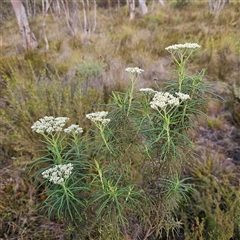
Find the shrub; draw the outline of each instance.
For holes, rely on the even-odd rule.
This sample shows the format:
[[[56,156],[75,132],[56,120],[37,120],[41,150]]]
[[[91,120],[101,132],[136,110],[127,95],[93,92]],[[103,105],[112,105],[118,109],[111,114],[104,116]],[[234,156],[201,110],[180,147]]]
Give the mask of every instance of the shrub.
[[[78,125],[65,126],[70,117],[60,117],[46,116],[35,122],[32,126],[33,131],[40,134],[45,145],[45,150],[40,157],[33,162],[33,168],[37,166],[36,179],[46,189],[41,193],[47,196],[43,206],[51,217],[58,218],[74,227],[78,233],[78,226],[86,230],[81,232],[83,238],[126,239],[134,237],[143,239],[167,237],[180,229],[181,223],[175,215],[181,201],[188,201],[189,195],[194,190],[188,178],[181,178],[181,171],[186,155],[186,151],[190,152],[192,143],[187,134],[188,129],[193,127],[192,122],[194,115],[202,114],[201,109],[197,109],[205,102],[205,85],[203,81],[204,71],[194,76],[189,76],[186,67],[186,62],[199,45],[191,43],[170,46],[166,49],[173,57],[176,67],[174,81],[168,81],[162,90],[147,88],[136,90],[136,84],[143,70],[137,67],[125,69],[129,76],[130,84],[126,92],[112,92],[112,102],[101,106],[101,111],[95,111],[85,116],[94,125],[82,135],[83,129]],[[99,74],[98,70],[84,65],[79,68],[79,72],[86,76],[95,76]]]
[[[83,61],[78,63],[76,67],[76,73],[80,80],[82,84],[81,85],[82,92],[85,94],[90,86],[97,86],[98,88],[102,85],[101,84],[99,81],[100,76],[103,74],[104,70],[104,63],[101,61],[95,61],[91,59],[87,59],[89,60],[83,60]]]
[[[211,239],[209,240],[218,239],[238,239],[240,228],[239,223],[240,219],[239,212],[240,208],[239,195],[238,174],[237,176],[238,168],[232,163],[225,160],[222,156],[218,155],[214,156],[209,153],[205,153],[202,159],[194,159],[188,167],[189,176],[192,177],[192,184],[194,184],[197,191],[192,194],[191,199],[192,204],[187,204],[183,205],[181,219],[182,217],[185,227],[185,233],[186,239]]]

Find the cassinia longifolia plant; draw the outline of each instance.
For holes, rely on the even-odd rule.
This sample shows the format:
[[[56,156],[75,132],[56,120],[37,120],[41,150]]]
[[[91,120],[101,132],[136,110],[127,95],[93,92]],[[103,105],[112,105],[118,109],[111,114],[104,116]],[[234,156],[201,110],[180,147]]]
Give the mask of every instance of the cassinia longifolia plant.
[[[200,46],[195,43],[175,44],[165,49],[171,54],[175,67],[174,72],[174,80],[170,80],[161,86],[136,89],[136,83],[144,70],[137,68],[125,68],[130,80],[130,85],[126,92],[112,92],[112,102],[100,107],[104,110],[87,114],[86,118],[93,122],[93,129],[84,129],[74,123],[67,128],[68,117],[58,117],[46,116],[33,124],[32,130],[41,135],[46,147],[45,153],[35,161],[33,166],[40,166],[36,174],[45,190],[41,193],[46,196],[43,207],[48,211],[49,216],[54,216],[77,227],[81,226],[82,239],[95,236],[99,239],[123,239],[127,236],[139,234],[140,239],[146,239],[150,236],[160,236],[163,232],[168,233],[179,228],[181,223],[175,218],[174,213],[181,201],[186,200],[193,189],[191,185],[185,182],[190,178],[181,179],[181,168],[186,160],[191,159],[190,150],[192,146],[192,142],[188,136],[188,130],[194,126],[195,117],[202,113],[202,107],[206,99],[205,84],[203,80],[205,69],[195,75],[189,75],[186,66],[187,61],[190,57]],[[131,220],[141,227],[141,231],[136,233],[136,229],[130,225]]]

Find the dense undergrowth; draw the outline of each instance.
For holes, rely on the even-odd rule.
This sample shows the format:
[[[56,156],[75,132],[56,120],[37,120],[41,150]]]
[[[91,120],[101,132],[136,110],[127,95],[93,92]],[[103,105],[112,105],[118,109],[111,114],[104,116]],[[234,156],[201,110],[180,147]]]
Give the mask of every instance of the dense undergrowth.
[[[162,7],[158,6],[146,16],[137,15],[133,21],[129,22],[126,8],[109,10],[99,9],[97,28],[95,34],[80,34],[72,40],[63,19],[54,20],[50,14],[47,18],[47,32],[50,48],[47,52],[40,33],[41,17],[31,19],[30,24],[40,43],[36,51],[23,52],[15,20],[8,20],[2,27],[1,64],[0,115],[1,119],[0,192],[0,238],[7,239],[166,239],[216,239],[223,240],[240,238],[239,166],[240,116],[240,86],[239,66],[240,62],[240,37],[239,4],[229,4],[217,15],[210,14],[206,4],[198,3],[177,7],[173,5]],[[199,130],[183,129],[196,146],[181,147],[181,161],[183,158],[182,151],[186,154],[181,164],[171,161],[160,170],[153,167],[154,161],[143,166],[143,162],[149,156],[135,150],[139,147],[131,142],[125,131],[131,132],[133,128],[127,129],[126,119],[118,119],[125,129],[111,125],[107,138],[116,143],[116,139],[110,137],[113,132],[119,137],[118,148],[105,149],[95,132],[90,132],[91,122],[85,118],[86,114],[104,109],[108,103],[116,113],[116,99],[111,91],[126,92],[129,86],[129,75],[123,70],[127,67],[135,66],[145,70],[136,84],[136,89],[147,87],[162,89],[167,81],[173,79],[171,56],[165,49],[169,45],[186,42],[197,42],[201,47],[201,51],[196,51],[188,61],[189,76],[206,68],[204,83],[212,83],[212,92],[220,96],[218,101],[207,100],[205,109],[200,109],[207,114],[207,122],[201,118],[194,122],[203,133],[207,129],[206,139],[209,132],[226,132],[220,143],[209,146],[207,142],[201,145]],[[98,202],[87,209],[90,220],[86,215],[81,216],[86,221],[74,223],[65,217],[47,219],[44,211],[39,209],[48,196],[46,185],[40,185],[40,180],[35,181],[35,173],[45,165],[37,166],[29,173],[31,161],[42,156],[44,145],[31,130],[33,123],[44,116],[69,117],[71,122],[82,127],[92,142],[97,141],[91,153],[80,145],[80,149],[85,155],[74,155],[90,162],[87,168],[91,168],[85,181],[90,184],[95,178],[94,186],[97,194],[108,196],[109,192],[101,192],[100,181],[96,176],[102,171],[105,175],[105,189],[114,189],[113,183],[119,183],[122,191],[116,192],[123,203],[134,183],[138,186],[136,193],[142,189],[152,198],[147,200],[143,193],[135,195],[137,204],[139,196],[142,204],[125,205],[121,213],[113,203],[112,215]],[[185,200],[177,191],[172,199],[171,190],[184,179],[195,189]],[[236,147],[234,158],[230,149],[223,149],[233,130],[236,136],[230,143]],[[107,168],[109,161],[116,158],[111,156],[113,149],[119,158],[114,169]],[[164,185],[168,191],[161,195],[152,197],[157,188],[157,184]],[[105,156],[101,161],[105,169],[101,169],[93,159],[99,152]],[[153,159],[160,157],[160,151],[154,149],[149,153]],[[140,143],[143,141],[135,131],[136,142]],[[128,172],[127,177],[120,181],[120,176]],[[126,217],[131,227],[123,224]],[[85,192],[86,200],[93,193]],[[94,218],[94,212],[98,212],[99,220]],[[119,92],[118,102],[123,97]],[[159,178],[167,180],[159,183]],[[119,218],[119,213],[123,214],[123,219]],[[125,167],[117,164],[124,163]],[[133,163],[129,165],[129,158]],[[124,151],[130,146],[129,151]]]

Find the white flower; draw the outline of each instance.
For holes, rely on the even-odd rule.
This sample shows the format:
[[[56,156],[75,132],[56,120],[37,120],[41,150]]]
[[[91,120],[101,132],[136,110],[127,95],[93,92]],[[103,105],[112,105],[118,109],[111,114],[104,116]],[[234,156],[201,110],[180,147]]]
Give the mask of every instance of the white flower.
[[[149,94],[154,94],[158,92],[150,88],[142,88],[138,90],[141,92],[143,92]]]
[[[131,74],[137,73],[138,74],[142,74],[140,73],[144,72],[144,70],[137,67],[132,68],[130,67],[128,68],[126,68],[125,71]]]
[[[174,93],[182,100],[186,100],[191,98],[190,97],[188,94],[186,94],[180,92],[176,92],[178,93]]]
[[[175,106],[179,105],[179,99],[174,97],[174,98],[168,100],[168,104],[170,105],[174,105]]]
[[[166,107],[168,105],[164,102],[158,101],[159,102],[155,101],[154,101],[150,102],[151,109],[152,108],[156,110],[158,110],[158,108],[162,108],[161,109]]]
[[[106,111],[100,111],[102,112],[98,112],[87,114],[86,117],[95,123],[97,122],[101,122],[104,125],[106,125],[112,120],[104,118],[108,115],[108,112]]]
[[[67,164],[57,165],[56,166],[46,170],[42,173],[43,178],[48,179],[49,179],[49,181],[54,183],[55,184],[61,184],[67,180],[71,174],[73,169],[73,164],[71,163]]]
[[[159,108],[164,108],[168,105],[172,105],[175,106],[179,105],[179,99],[175,97],[171,94],[167,92],[163,93],[164,92],[156,92],[154,96],[152,101],[150,103],[151,108],[155,109],[156,111]]]
[[[61,132],[66,123],[69,119],[70,118],[65,117],[59,117],[55,118],[51,116],[45,116],[45,117],[40,119],[33,124],[31,128],[32,130],[38,133],[44,133],[44,132],[48,133],[57,132]]]
[[[64,132],[69,133],[78,134],[83,132],[83,130],[80,126],[79,128],[79,125],[73,124],[71,125],[67,128],[64,129]]]
[[[165,50],[169,51],[173,50],[184,49],[194,49],[202,47],[196,43],[186,43],[184,44],[177,44],[166,47]]]
[[[101,121],[103,125],[106,125],[112,120],[108,119],[102,119]]]

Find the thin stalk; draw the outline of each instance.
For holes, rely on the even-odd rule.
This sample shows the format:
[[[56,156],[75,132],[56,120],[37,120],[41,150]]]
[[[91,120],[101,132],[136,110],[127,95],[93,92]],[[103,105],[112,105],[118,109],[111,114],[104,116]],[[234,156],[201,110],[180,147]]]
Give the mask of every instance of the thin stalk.
[[[63,163],[62,162],[61,151],[59,151],[58,141],[59,141],[60,134],[57,134],[56,138],[52,133],[50,138],[49,136],[48,136],[44,134],[43,135],[45,139],[49,144],[52,147],[50,148],[52,152],[56,155],[56,159],[53,159],[59,164]]]
[[[66,195],[67,199],[69,198],[68,193],[68,191],[66,187],[65,182],[64,182],[60,185],[63,187],[65,195]]]
[[[176,67],[177,65],[178,70],[177,70],[179,77],[178,76],[179,88],[179,92],[181,92],[182,88],[182,84],[185,79],[186,75],[185,66],[188,59],[189,59],[193,52],[193,50],[192,49],[188,55],[184,55],[186,54],[186,49],[185,51],[181,52],[183,51],[177,52],[178,58],[174,56],[174,53],[172,53],[172,56],[174,60]]]
[[[96,167],[101,183],[103,191],[104,189],[105,191],[105,188],[103,180],[102,171],[100,167],[98,162],[95,160],[94,159]]]
[[[133,98],[134,85],[135,85],[134,77],[132,75],[130,81],[131,79],[131,85],[129,93],[129,102],[127,112],[127,118],[128,116],[130,111]]]
[[[105,137],[104,130],[104,126],[100,125],[99,128],[101,137],[103,140],[105,144],[105,145],[111,154],[114,155],[114,154],[110,148],[108,143]]]
[[[164,126],[163,126],[167,133],[167,139],[168,149],[168,153],[170,150],[170,145],[171,141],[170,134],[170,127],[169,129],[170,121],[170,116],[165,115],[164,120]]]

